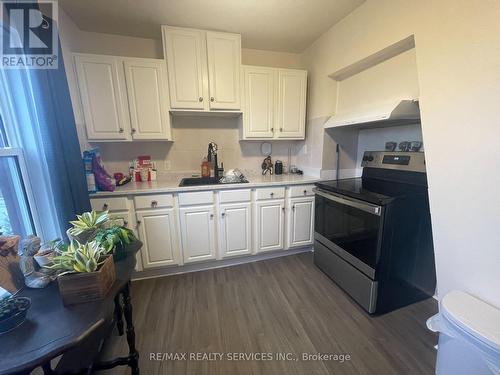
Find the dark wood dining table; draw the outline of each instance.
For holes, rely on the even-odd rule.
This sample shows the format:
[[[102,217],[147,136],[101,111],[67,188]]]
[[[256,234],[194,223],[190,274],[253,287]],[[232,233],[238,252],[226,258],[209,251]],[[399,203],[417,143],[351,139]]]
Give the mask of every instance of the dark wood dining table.
[[[142,246],[141,241],[135,241],[126,247],[124,259],[115,262],[116,280],[106,297],[101,300],[67,306],[63,306],[56,281],[41,289],[24,288],[17,295],[31,298],[31,306],[24,323],[10,332],[0,335],[0,374],[27,374],[37,367],[42,367],[45,374],[80,373],[89,373],[93,371],[112,368],[121,365],[128,365],[134,374],[139,374],[138,360],[139,354],[135,346],[135,333],[132,318],[132,307],[130,293],[130,281],[136,262],[136,253]],[[99,362],[99,352],[104,339],[115,327],[120,335],[126,333],[129,350],[128,355],[104,362]],[[51,360],[62,355],[61,359],[55,368],[51,368]]]

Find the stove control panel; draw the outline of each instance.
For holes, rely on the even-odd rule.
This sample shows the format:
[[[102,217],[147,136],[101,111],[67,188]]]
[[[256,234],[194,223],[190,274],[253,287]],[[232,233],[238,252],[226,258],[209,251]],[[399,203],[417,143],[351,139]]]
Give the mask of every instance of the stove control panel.
[[[423,152],[404,152],[374,151],[366,151],[363,156],[361,166],[364,167],[388,169],[394,169],[418,172],[426,172],[425,165],[425,157]]]

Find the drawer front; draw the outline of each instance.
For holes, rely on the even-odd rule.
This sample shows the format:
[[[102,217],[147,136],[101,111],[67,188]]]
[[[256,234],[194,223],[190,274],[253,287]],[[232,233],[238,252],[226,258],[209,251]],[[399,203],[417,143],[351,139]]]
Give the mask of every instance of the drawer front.
[[[251,190],[249,189],[241,189],[237,190],[231,190],[221,191],[219,194],[219,199],[220,203],[228,203],[243,202],[247,202],[251,200]]]
[[[213,191],[203,191],[201,192],[193,192],[179,193],[179,205],[183,206],[188,205],[211,204],[213,204],[214,200],[214,195]]]
[[[285,197],[285,188],[283,187],[271,187],[267,188],[261,188],[256,190],[256,194],[257,200],[276,199],[281,199]]]
[[[301,185],[297,186],[290,186],[289,189],[289,197],[293,197],[291,198],[298,197],[313,196],[314,194],[313,190],[314,186],[315,185]]]
[[[123,211],[129,209],[128,201],[126,197],[106,197],[102,198],[93,198],[90,200],[92,209],[99,212],[107,210],[111,212],[116,211]]]
[[[172,194],[158,194],[154,195],[140,195],[134,197],[134,201],[136,209],[151,209],[158,208],[173,207],[174,200]]]

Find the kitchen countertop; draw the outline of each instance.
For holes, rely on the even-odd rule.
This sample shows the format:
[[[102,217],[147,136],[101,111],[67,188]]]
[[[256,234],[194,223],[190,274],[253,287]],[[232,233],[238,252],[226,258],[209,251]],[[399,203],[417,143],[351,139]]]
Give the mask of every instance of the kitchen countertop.
[[[253,174],[246,176],[250,183],[224,184],[210,185],[190,186],[180,187],[178,186],[182,177],[188,176],[182,176],[160,177],[157,181],[149,182],[131,182],[121,187],[117,187],[114,192],[98,192],[90,195],[91,198],[110,196],[136,195],[140,194],[163,193],[191,192],[194,191],[219,190],[241,188],[253,188],[269,186],[281,186],[311,184],[320,181],[319,177],[289,174],[285,175],[265,175]]]

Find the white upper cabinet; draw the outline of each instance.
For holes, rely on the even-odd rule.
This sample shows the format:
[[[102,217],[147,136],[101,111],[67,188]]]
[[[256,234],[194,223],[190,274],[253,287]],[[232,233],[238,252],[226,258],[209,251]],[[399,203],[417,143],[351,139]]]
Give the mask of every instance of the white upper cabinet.
[[[179,110],[198,110],[202,111],[219,110],[240,110],[240,82],[239,78],[241,63],[241,38],[239,34],[234,34],[182,28],[166,26],[162,26],[162,31],[164,47],[164,52],[168,67],[171,108]]]
[[[164,46],[164,52],[168,67],[171,107],[181,109],[197,109],[202,110],[207,108],[207,103],[205,98],[208,94],[206,87],[207,83],[207,72],[205,37],[205,32],[198,30],[163,26],[162,31]]]
[[[76,54],[74,58],[85,122],[88,140],[125,140],[130,139],[130,124],[125,83],[121,62],[119,58],[113,56]]]
[[[303,138],[305,134],[306,99],[307,75],[306,71],[283,69],[279,69],[278,74],[278,114],[277,118],[278,138]]]
[[[233,110],[240,109],[240,78],[241,56],[241,36],[238,34],[232,34],[217,32],[206,32],[208,65],[210,102],[210,109]]]
[[[152,59],[136,59],[128,58],[124,60],[124,65],[130,113],[132,139],[141,140],[167,140],[171,139],[170,130],[170,116],[168,110],[167,73],[164,60]]]
[[[103,55],[75,54],[74,56],[80,94],[88,140],[93,141],[165,140],[171,140],[167,74],[164,59],[154,59],[131,58]]]
[[[243,110],[243,130],[245,139],[258,138],[273,138],[274,134],[274,128],[275,106],[276,69],[263,67],[245,66],[243,68],[244,103]]]
[[[303,70],[270,68],[266,67],[243,66],[242,70],[243,94],[243,139],[305,139],[305,131],[306,97],[307,85],[307,72]]]

